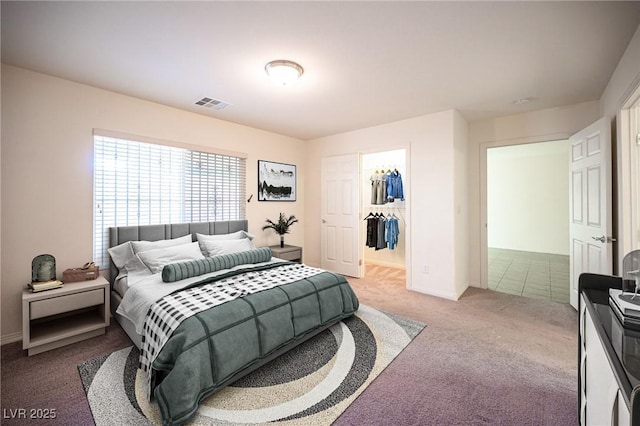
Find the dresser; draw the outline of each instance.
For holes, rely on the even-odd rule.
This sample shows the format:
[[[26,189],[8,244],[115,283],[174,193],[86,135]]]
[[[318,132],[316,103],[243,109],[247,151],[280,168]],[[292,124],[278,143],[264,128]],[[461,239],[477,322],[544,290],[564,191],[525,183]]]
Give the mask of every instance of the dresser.
[[[640,425],[640,356],[640,331],[624,328],[609,305],[608,296],[609,288],[621,288],[622,280],[618,277],[590,274],[581,274],[579,282],[579,318],[578,361],[579,365],[578,380],[578,403],[580,424],[597,426]]]

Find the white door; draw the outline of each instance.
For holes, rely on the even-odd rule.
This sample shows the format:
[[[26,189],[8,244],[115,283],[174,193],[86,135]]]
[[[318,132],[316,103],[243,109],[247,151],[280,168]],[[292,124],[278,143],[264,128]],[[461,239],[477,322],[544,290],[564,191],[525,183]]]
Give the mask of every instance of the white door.
[[[321,165],[321,268],[353,277],[359,277],[359,253],[358,248],[359,234],[359,157],[357,153],[348,155],[322,158]]]
[[[578,280],[581,273],[586,272],[606,274],[612,274],[612,219],[611,204],[612,196],[611,173],[611,152],[610,129],[608,121],[604,118],[570,137],[571,146],[570,155],[570,267],[570,304],[577,309],[578,293]]]

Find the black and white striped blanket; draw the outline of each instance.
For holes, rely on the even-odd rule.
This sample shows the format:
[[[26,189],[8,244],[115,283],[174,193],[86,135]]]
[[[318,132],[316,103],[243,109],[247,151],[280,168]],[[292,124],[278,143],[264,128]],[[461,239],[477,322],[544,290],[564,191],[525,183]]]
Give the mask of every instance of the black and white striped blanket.
[[[194,286],[165,296],[152,305],[145,320],[140,357],[140,368],[147,373],[150,384],[151,378],[151,365],[162,348],[172,334],[182,321],[198,313],[232,300],[265,290],[307,278],[323,272],[323,270],[300,264],[286,264],[263,270],[251,270],[229,277],[221,279],[217,281]]]

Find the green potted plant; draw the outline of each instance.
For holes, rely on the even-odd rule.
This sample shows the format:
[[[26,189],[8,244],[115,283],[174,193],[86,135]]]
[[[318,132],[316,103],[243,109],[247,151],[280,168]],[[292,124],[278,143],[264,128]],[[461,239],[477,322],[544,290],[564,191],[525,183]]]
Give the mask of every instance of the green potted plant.
[[[289,233],[289,229],[293,224],[299,222],[293,214],[287,218],[285,214],[281,212],[278,221],[274,223],[271,219],[266,219],[266,225],[262,227],[262,230],[273,229],[276,233],[280,235],[280,247],[284,247],[284,235]]]

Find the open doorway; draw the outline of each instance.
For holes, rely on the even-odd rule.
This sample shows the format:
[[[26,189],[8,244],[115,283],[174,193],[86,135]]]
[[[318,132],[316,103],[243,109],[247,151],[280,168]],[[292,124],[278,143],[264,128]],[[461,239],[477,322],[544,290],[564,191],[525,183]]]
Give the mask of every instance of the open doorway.
[[[399,286],[406,287],[407,279],[406,274],[407,252],[407,201],[405,197],[407,169],[406,149],[396,149],[387,151],[362,154],[361,159],[361,232],[362,260],[361,277],[375,277],[382,282],[394,282]],[[394,187],[387,185],[389,175],[392,179]]]
[[[487,287],[492,290],[534,298],[545,299],[561,303],[569,303],[570,278],[569,273],[569,157],[570,144],[568,140],[553,141],[488,148],[486,155],[487,211]]]

